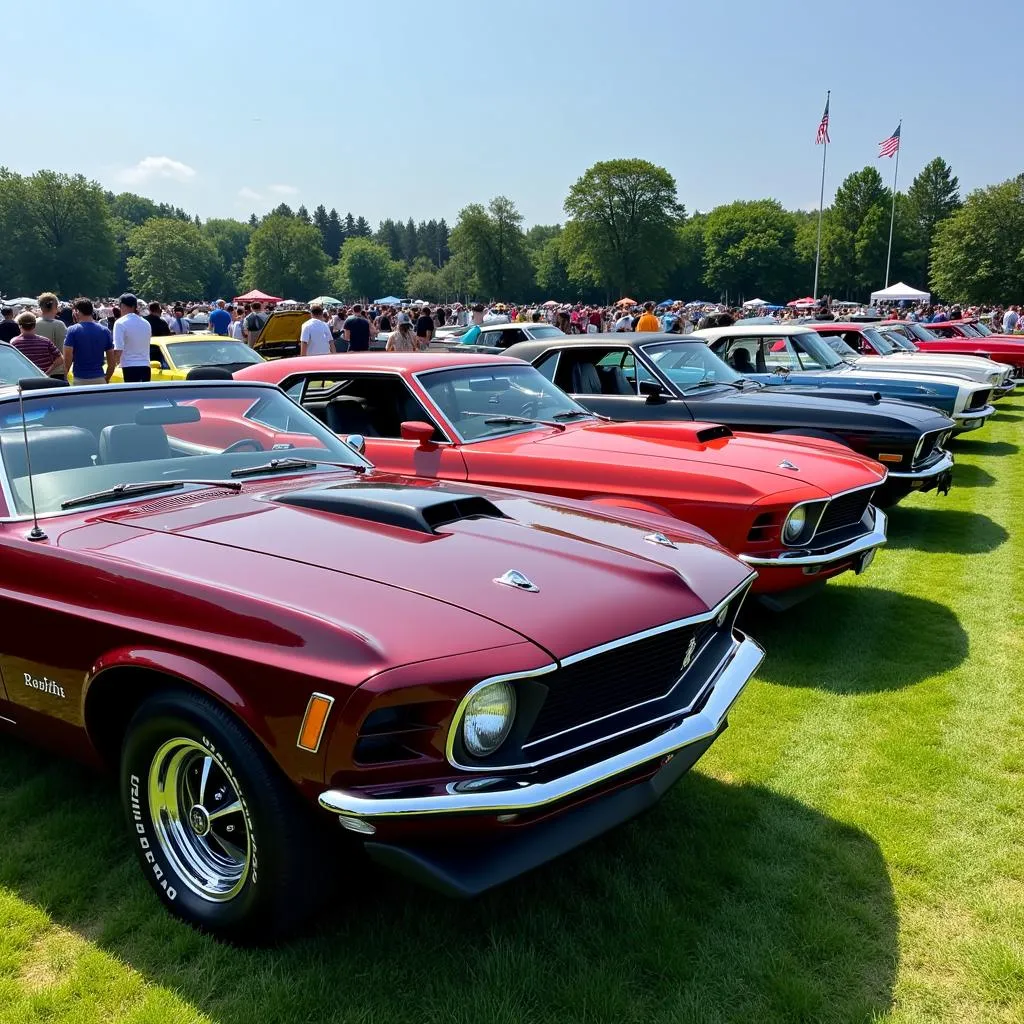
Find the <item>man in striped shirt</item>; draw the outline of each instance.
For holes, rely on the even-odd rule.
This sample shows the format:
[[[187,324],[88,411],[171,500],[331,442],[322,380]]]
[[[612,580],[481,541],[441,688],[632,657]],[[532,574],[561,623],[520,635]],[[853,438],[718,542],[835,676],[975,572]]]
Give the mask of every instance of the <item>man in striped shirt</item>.
[[[65,367],[63,356],[51,340],[35,333],[37,321],[33,314],[25,311],[16,318],[21,334],[12,340],[11,344],[30,360],[45,374],[49,376],[59,375],[63,378]]]

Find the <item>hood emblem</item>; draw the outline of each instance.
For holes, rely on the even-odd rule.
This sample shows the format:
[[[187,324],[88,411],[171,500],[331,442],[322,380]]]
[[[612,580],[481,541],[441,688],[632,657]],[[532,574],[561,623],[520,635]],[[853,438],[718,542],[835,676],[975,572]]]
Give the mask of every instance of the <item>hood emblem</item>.
[[[661,532],[647,534],[644,538],[646,542],[672,548],[676,548],[676,544]]]
[[[795,472],[799,472],[799,467],[794,464],[787,459],[784,459],[781,463],[780,461],[778,468],[790,470]]]
[[[691,664],[696,648],[697,642],[695,637],[691,637],[690,641],[683,659],[681,667],[681,672],[685,672]]]
[[[534,593],[539,592],[539,588],[526,576],[517,570],[511,569],[501,576],[493,579],[493,582],[519,590]]]

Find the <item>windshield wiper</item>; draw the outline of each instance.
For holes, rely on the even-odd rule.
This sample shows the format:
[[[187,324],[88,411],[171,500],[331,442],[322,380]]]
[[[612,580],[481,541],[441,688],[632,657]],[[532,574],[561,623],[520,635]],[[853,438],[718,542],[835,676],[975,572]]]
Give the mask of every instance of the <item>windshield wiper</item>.
[[[128,483],[121,483],[107,489],[82,495],[62,502],[61,509],[67,509],[126,496],[157,492],[162,490],[181,489],[187,484],[228,489],[236,492],[240,490],[242,485],[234,481],[189,479],[187,480],[155,481]]]
[[[557,421],[545,420],[521,416],[504,414],[497,416],[492,416],[488,413],[472,412],[465,412],[465,416],[485,417],[484,422],[488,424],[515,424],[520,423],[545,426],[558,429],[560,431],[565,431],[566,425]]]
[[[725,381],[720,381],[705,379],[703,379],[691,385],[690,385],[684,389],[684,394],[695,389],[717,386],[729,383]]]
[[[364,473],[367,467],[361,464],[340,463],[331,461],[307,459],[294,457],[273,459],[266,463],[255,466],[238,468],[232,471],[230,475],[236,478],[268,473],[326,466],[352,470],[358,473]]]
[[[582,417],[595,418],[598,414],[584,410],[569,410],[554,414],[552,420],[564,420]]]

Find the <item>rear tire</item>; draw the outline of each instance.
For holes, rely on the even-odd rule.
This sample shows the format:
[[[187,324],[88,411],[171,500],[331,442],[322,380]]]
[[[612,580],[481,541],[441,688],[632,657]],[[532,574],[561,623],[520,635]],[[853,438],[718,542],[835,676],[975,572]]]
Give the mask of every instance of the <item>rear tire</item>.
[[[316,896],[324,896],[331,874],[323,865],[325,846],[313,815],[267,753],[231,714],[207,697],[194,692],[171,690],[155,694],[140,706],[128,726],[122,748],[120,783],[129,831],[145,877],[169,912],[192,925],[229,941],[251,944],[278,940],[298,928],[313,912]]]

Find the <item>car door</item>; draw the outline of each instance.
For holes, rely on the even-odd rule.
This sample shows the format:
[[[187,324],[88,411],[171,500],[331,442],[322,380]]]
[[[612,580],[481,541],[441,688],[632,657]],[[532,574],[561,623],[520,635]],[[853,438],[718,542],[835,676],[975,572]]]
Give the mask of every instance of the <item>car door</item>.
[[[440,425],[440,420],[413,392],[399,373],[348,373],[332,371],[327,377],[323,372],[306,376],[299,399],[301,405],[341,436],[361,435],[365,439],[365,456],[380,469],[409,475],[458,480],[467,479],[465,462],[460,451]],[[434,438],[429,446],[401,437],[401,423],[411,421],[426,422],[434,426]],[[294,399],[295,378],[285,382],[285,388]]]
[[[175,379],[172,365],[167,352],[163,345],[153,342],[150,346],[151,380],[158,381]]]

